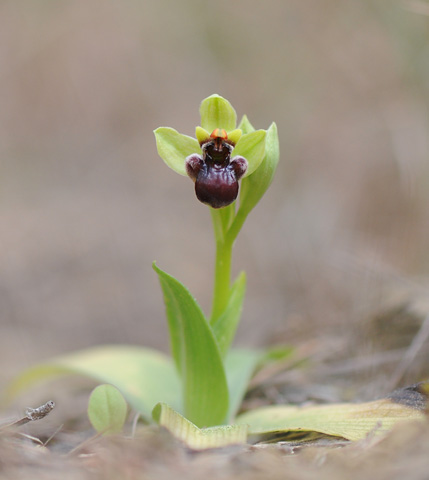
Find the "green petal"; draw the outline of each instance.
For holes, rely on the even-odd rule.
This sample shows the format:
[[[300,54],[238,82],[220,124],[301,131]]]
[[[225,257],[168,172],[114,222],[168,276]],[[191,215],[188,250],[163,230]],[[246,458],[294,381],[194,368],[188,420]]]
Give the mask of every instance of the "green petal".
[[[235,145],[237,144],[241,137],[243,133],[242,130],[238,129],[236,129],[228,133],[228,140],[231,142]]]
[[[248,168],[244,177],[251,175],[259,166],[264,158],[265,150],[265,142],[266,130],[258,130],[248,134],[242,135],[233,152],[233,156],[239,155],[244,157],[248,162]]]
[[[208,132],[204,129],[198,126],[196,128],[196,137],[200,145],[203,143],[207,142],[210,138],[210,133]]]
[[[216,94],[215,94],[203,100],[200,107],[201,123],[201,127],[211,133],[214,129],[219,128],[225,129],[228,133],[236,128],[236,113],[234,109],[228,101],[222,97]]]
[[[158,154],[168,166],[181,175],[187,176],[185,164],[186,157],[194,153],[201,153],[201,150],[198,141],[194,138],[181,134],[174,129],[167,127],[161,127],[154,130],[157,146]]]

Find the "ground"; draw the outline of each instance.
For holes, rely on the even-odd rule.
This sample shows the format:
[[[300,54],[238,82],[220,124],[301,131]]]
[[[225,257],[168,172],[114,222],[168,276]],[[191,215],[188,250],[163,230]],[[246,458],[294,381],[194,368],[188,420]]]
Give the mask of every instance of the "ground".
[[[73,437],[63,440],[75,445],[73,450],[61,453],[52,451],[47,447],[36,446],[18,437],[6,435],[1,435],[0,454],[1,477],[19,480],[29,478],[48,480],[57,478],[72,479],[108,479],[125,478],[164,479],[222,478],[306,480],[318,479],[323,480],[347,479],[354,480],[371,478],[395,480],[405,477],[414,480],[427,478],[427,451],[429,444],[429,424],[420,422],[398,427],[383,439],[369,438],[357,443],[295,447],[283,444],[276,445],[235,447],[214,451],[192,452],[176,442],[165,432],[146,427],[136,434],[135,438],[118,437],[104,438],[92,438],[82,442]]]
[[[381,397],[393,390],[428,378],[429,255],[428,86],[427,52],[429,47],[427,2],[416,0],[340,2],[333,0],[273,0],[268,3],[249,0],[206,2],[160,0],[156,2],[58,2],[4,0],[0,6],[0,277],[0,388],[2,392],[18,372],[52,356],[102,344],[138,344],[168,351],[167,330],[159,284],[150,266],[153,261],[186,284],[207,312],[210,308],[213,241],[208,209],[196,201],[191,180],[171,172],[157,156],[152,130],[167,125],[192,136],[199,121],[198,103],[213,92],[223,95],[259,129],[277,121],[282,156],[273,186],[249,218],[235,247],[234,274],[245,268],[248,278],[247,296],[236,344],[261,348],[279,343],[291,345],[305,362],[289,363],[253,383],[245,404],[363,401]],[[405,427],[380,441],[371,439],[345,446],[239,448],[224,452],[190,453],[163,433],[137,432],[137,438],[94,439],[82,444],[92,434],[84,414],[90,385],[74,390],[68,382],[30,390],[0,410],[0,424],[21,417],[25,408],[53,398],[58,406],[46,420],[19,430],[44,440],[57,433],[45,449],[7,433],[1,432],[0,475],[6,478],[120,478],[205,475],[288,478],[427,478],[427,425]]]

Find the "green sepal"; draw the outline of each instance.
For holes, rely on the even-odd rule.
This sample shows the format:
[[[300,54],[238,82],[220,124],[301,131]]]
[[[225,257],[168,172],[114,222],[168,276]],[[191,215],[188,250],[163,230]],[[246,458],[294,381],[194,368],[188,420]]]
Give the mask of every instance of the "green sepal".
[[[186,176],[186,172],[185,161],[188,156],[195,153],[201,153],[200,145],[196,139],[179,133],[175,129],[167,127],[158,127],[154,132],[159,156],[161,157],[168,166],[181,175]]]
[[[279,160],[279,144],[276,124],[274,122],[266,132],[265,145],[265,156],[263,161],[254,173],[244,178],[241,184],[240,201],[240,206],[239,213],[246,216],[258,203],[269,187],[273,179]]]
[[[255,171],[256,171],[263,161],[265,152],[265,144],[266,130],[258,130],[247,134],[243,134],[237,144],[231,156],[242,156],[248,161],[248,167],[244,177],[250,176]]]
[[[243,131],[243,134],[247,134],[255,131],[255,129],[248,119],[249,118],[245,115],[243,115],[242,119],[238,127],[240,129]]]
[[[228,133],[236,128],[236,113],[230,102],[217,94],[213,94],[202,101],[200,108],[201,122],[201,127],[210,133],[217,128],[225,129]]]

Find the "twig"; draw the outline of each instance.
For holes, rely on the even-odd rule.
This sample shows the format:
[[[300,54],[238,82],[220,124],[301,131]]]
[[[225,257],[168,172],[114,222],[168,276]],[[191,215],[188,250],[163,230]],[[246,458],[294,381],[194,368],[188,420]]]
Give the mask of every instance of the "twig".
[[[67,454],[69,457],[76,454],[79,450],[81,450],[89,444],[95,440],[103,435],[103,432],[97,432],[97,433],[86,439],[76,446],[70,450]]]
[[[135,437],[138,421],[141,415],[140,413],[136,413],[136,414],[133,419],[132,425],[131,438],[133,438]]]
[[[32,408],[27,408],[25,412],[25,416],[20,419],[13,422],[5,425],[0,428],[1,430],[6,428],[17,427],[27,424],[27,423],[45,418],[53,409],[55,405],[54,401],[48,401],[48,402],[34,409]]]
[[[418,332],[413,339],[403,358],[392,376],[392,378],[390,386],[390,390],[396,388],[412,364],[429,337],[429,315],[427,315],[422,324]]]
[[[48,439],[43,442],[43,446],[45,446],[46,447],[49,442],[61,431],[64,426],[64,424],[61,424],[48,438]]]

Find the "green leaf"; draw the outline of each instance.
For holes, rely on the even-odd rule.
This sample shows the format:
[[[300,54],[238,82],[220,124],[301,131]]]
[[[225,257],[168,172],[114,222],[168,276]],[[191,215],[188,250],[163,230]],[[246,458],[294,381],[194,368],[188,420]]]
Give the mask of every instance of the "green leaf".
[[[247,216],[252,209],[256,206],[269,187],[273,179],[279,160],[279,144],[276,124],[274,122],[267,131],[265,145],[265,157],[263,161],[254,173],[243,179],[241,184],[240,205],[239,214]]]
[[[264,158],[265,150],[265,144],[266,130],[258,130],[251,133],[243,134],[237,144],[233,152],[233,156],[243,156],[248,161],[248,167],[244,177],[250,176],[261,164]]]
[[[242,119],[238,127],[238,128],[242,130],[243,134],[247,134],[255,131],[255,129],[248,119],[249,118],[245,115],[243,115]]]
[[[90,396],[88,406],[88,416],[92,425],[97,432],[106,434],[117,433],[121,432],[127,416],[127,404],[124,398],[118,389],[111,385],[100,385],[93,390]]]
[[[259,368],[262,368],[268,365],[269,366],[275,363],[283,362],[290,359],[296,352],[296,348],[290,345],[275,345],[265,350],[265,351],[260,360],[259,364]]]
[[[232,422],[240,408],[251,378],[260,360],[264,353],[257,350],[243,349],[232,349],[228,354],[225,361],[225,368],[228,380],[230,404],[228,414],[228,421]]]
[[[269,433],[277,439],[284,438],[297,432],[301,434],[302,441],[306,441],[305,432],[310,436],[315,433],[344,438],[348,440],[361,440],[371,433],[378,435],[383,434],[399,422],[409,420],[424,419],[425,415],[416,409],[405,406],[387,399],[383,399],[372,402],[357,404],[335,404],[304,407],[288,406],[274,406],[257,409],[247,412],[239,416],[236,421],[239,424],[247,424],[251,435],[265,436],[269,437]]]
[[[243,425],[231,425],[214,427],[201,429],[164,403],[160,403],[153,409],[153,417],[156,422],[170,431],[171,434],[183,442],[190,448],[194,450],[200,450],[212,448],[218,448],[232,445],[245,444],[247,437],[247,426]]]
[[[178,280],[159,269],[154,263],[153,268],[158,274],[164,296],[174,358],[182,378],[185,416],[199,426],[210,426],[224,423],[228,408],[228,388],[224,369],[219,349],[213,333],[206,319],[199,306],[186,288]]]
[[[8,402],[20,392],[41,381],[68,374],[77,374],[92,378],[99,382],[112,384],[119,389],[133,408],[143,414],[146,418],[150,418],[154,405],[161,401],[166,401],[176,409],[181,410],[181,391],[180,382],[172,361],[165,355],[157,351],[146,348],[127,346],[115,346],[111,345],[94,348],[55,358],[46,363],[31,368],[25,371],[10,384],[4,396]]]
[[[158,127],[154,132],[156,140],[158,153],[159,155],[169,167],[181,175],[187,176],[185,164],[186,157],[195,153],[201,153],[200,145],[196,139],[179,133],[174,129],[167,127]]]
[[[217,128],[225,129],[228,133],[236,128],[236,112],[230,103],[222,97],[216,94],[214,94],[203,100],[200,107],[201,127],[208,131],[210,133]]]
[[[216,318],[212,328],[218,343],[221,354],[224,358],[234,338],[241,316],[246,287],[246,276],[244,271],[238,277],[232,286],[230,294],[226,308],[220,316]]]

